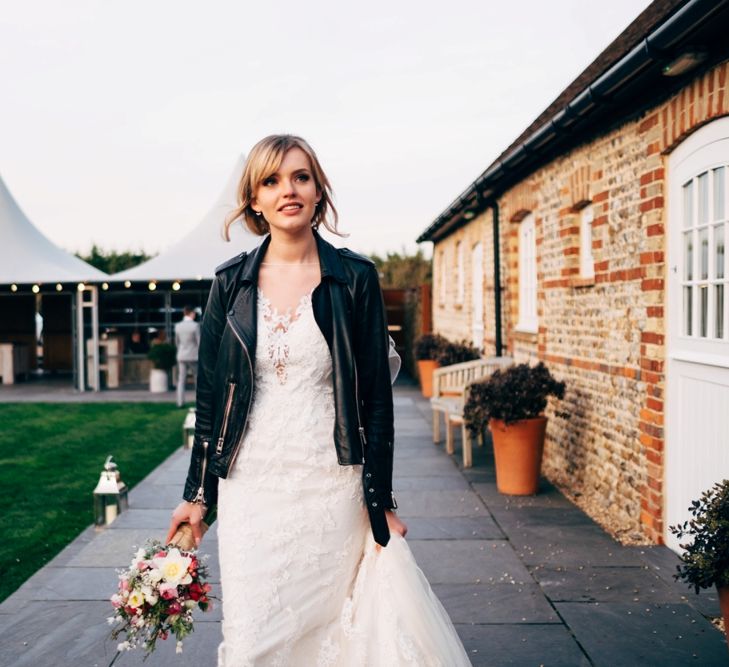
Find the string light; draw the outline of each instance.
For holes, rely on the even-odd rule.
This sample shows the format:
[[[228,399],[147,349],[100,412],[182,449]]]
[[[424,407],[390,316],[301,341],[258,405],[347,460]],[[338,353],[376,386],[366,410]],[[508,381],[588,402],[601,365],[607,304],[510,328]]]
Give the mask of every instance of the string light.
[[[181,286],[179,282],[178,281],[174,281],[172,285],[172,289],[175,291],[179,291]]]
[[[16,284],[12,284],[10,288],[12,292],[17,292],[18,288]]]
[[[56,291],[60,292],[61,291],[63,290],[63,287],[61,283],[57,283],[56,286]]]
[[[109,286],[108,283],[104,282],[103,284],[102,282],[102,290],[108,290]]]
[[[156,290],[157,284],[153,281],[148,284],[148,287],[151,292],[152,291]]]
[[[40,287],[36,284],[34,284],[31,289],[32,289],[32,292],[36,294],[39,293],[40,289]]]
[[[127,280],[124,283],[124,287],[126,288],[130,288],[131,286],[131,281]]]
[[[83,292],[85,288],[85,285],[82,283],[78,283],[77,288],[77,289],[79,292]]]

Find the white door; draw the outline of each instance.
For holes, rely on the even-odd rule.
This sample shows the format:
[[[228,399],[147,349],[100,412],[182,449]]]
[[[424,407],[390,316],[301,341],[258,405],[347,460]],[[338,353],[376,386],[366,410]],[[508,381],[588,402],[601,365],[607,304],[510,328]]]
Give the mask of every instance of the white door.
[[[727,297],[729,270],[725,249],[729,231],[727,223],[727,201],[729,170],[729,118],[723,118],[705,126],[692,135],[669,157],[669,171],[667,287],[667,349],[665,459],[665,540],[672,549],[678,550],[678,541],[668,532],[668,526],[689,519],[689,504],[716,482],[729,477],[729,304]]]
[[[479,242],[474,245],[472,249],[471,267],[472,271],[472,279],[471,283],[472,287],[472,344],[480,350],[483,350],[484,326],[484,301],[483,278],[483,255],[482,244]]]

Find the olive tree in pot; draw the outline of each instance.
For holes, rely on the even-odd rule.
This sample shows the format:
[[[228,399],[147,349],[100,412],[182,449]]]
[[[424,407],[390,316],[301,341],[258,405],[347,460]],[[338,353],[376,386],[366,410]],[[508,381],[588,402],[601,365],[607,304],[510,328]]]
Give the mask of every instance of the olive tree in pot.
[[[423,335],[416,340],[415,345],[415,354],[417,362],[418,372],[422,393],[424,397],[429,398],[432,396],[432,380],[433,372],[438,366],[437,357],[441,348],[449,342],[444,337],[438,334],[429,333]]]
[[[514,495],[532,495],[537,492],[546,430],[547,418],[543,414],[550,394],[560,399],[564,397],[565,383],[556,380],[541,361],[536,367],[525,363],[496,371],[486,380],[472,384],[464,407],[464,418],[469,429],[474,436],[482,431],[487,425],[492,434],[496,471],[497,487],[500,493]]]
[[[691,539],[680,545],[684,551],[680,558],[682,562],[677,568],[676,579],[682,580],[698,592],[702,588],[716,587],[726,631],[729,626],[729,480],[724,479],[703,493],[699,499],[692,502],[689,510],[693,518],[681,524],[670,526],[669,530],[680,540],[687,538]]]
[[[146,356],[153,362],[153,368],[150,372],[150,391],[154,393],[166,392],[169,387],[169,371],[173,368],[176,363],[176,349],[174,345],[167,343],[159,343],[152,346]]]

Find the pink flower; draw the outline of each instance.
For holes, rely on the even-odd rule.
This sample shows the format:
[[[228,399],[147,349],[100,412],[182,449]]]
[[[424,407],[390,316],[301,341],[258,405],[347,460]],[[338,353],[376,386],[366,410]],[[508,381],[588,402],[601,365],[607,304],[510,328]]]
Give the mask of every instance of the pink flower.
[[[182,608],[180,604],[177,600],[175,600],[169,605],[167,609],[167,613],[170,615],[176,614],[180,614],[182,612]]]
[[[129,589],[129,583],[127,579],[125,578],[121,578],[119,584],[119,589],[123,591],[128,591]]]
[[[166,583],[167,582],[159,584],[159,593],[162,598],[168,600],[176,598],[178,593],[176,584]]]

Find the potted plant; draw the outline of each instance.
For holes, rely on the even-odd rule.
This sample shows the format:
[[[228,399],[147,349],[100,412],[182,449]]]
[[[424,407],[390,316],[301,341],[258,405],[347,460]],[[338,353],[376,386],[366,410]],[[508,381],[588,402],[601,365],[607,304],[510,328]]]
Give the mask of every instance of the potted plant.
[[[537,492],[546,430],[547,419],[543,414],[549,395],[564,398],[565,383],[556,380],[541,361],[536,367],[525,363],[497,370],[485,380],[471,385],[464,408],[464,420],[474,437],[487,425],[492,434],[496,471],[497,487],[500,493],[515,495],[532,495]]]
[[[150,391],[156,393],[167,392],[169,385],[169,370],[173,368],[176,363],[176,349],[174,345],[167,343],[153,344],[146,356],[153,362],[153,368],[150,372]]]
[[[480,358],[480,351],[471,345],[465,340],[454,343],[445,341],[436,354],[436,360],[439,366],[442,367],[475,360]]]
[[[684,552],[680,557],[681,561],[674,576],[695,588],[697,594],[701,588],[716,587],[726,630],[729,625],[729,480],[724,479],[703,493],[699,499],[692,502],[689,510],[693,518],[681,524],[670,526],[669,530],[680,540],[688,537],[692,540],[680,545]]]
[[[448,342],[444,337],[438,334],[429,333],[425,334],[418,338],[415,344],[415,353],[422,393],[424,397],[429,398],[432,396],[432,379],[433,371],[438,367],[438,363],[436,359],[441,347]]]

